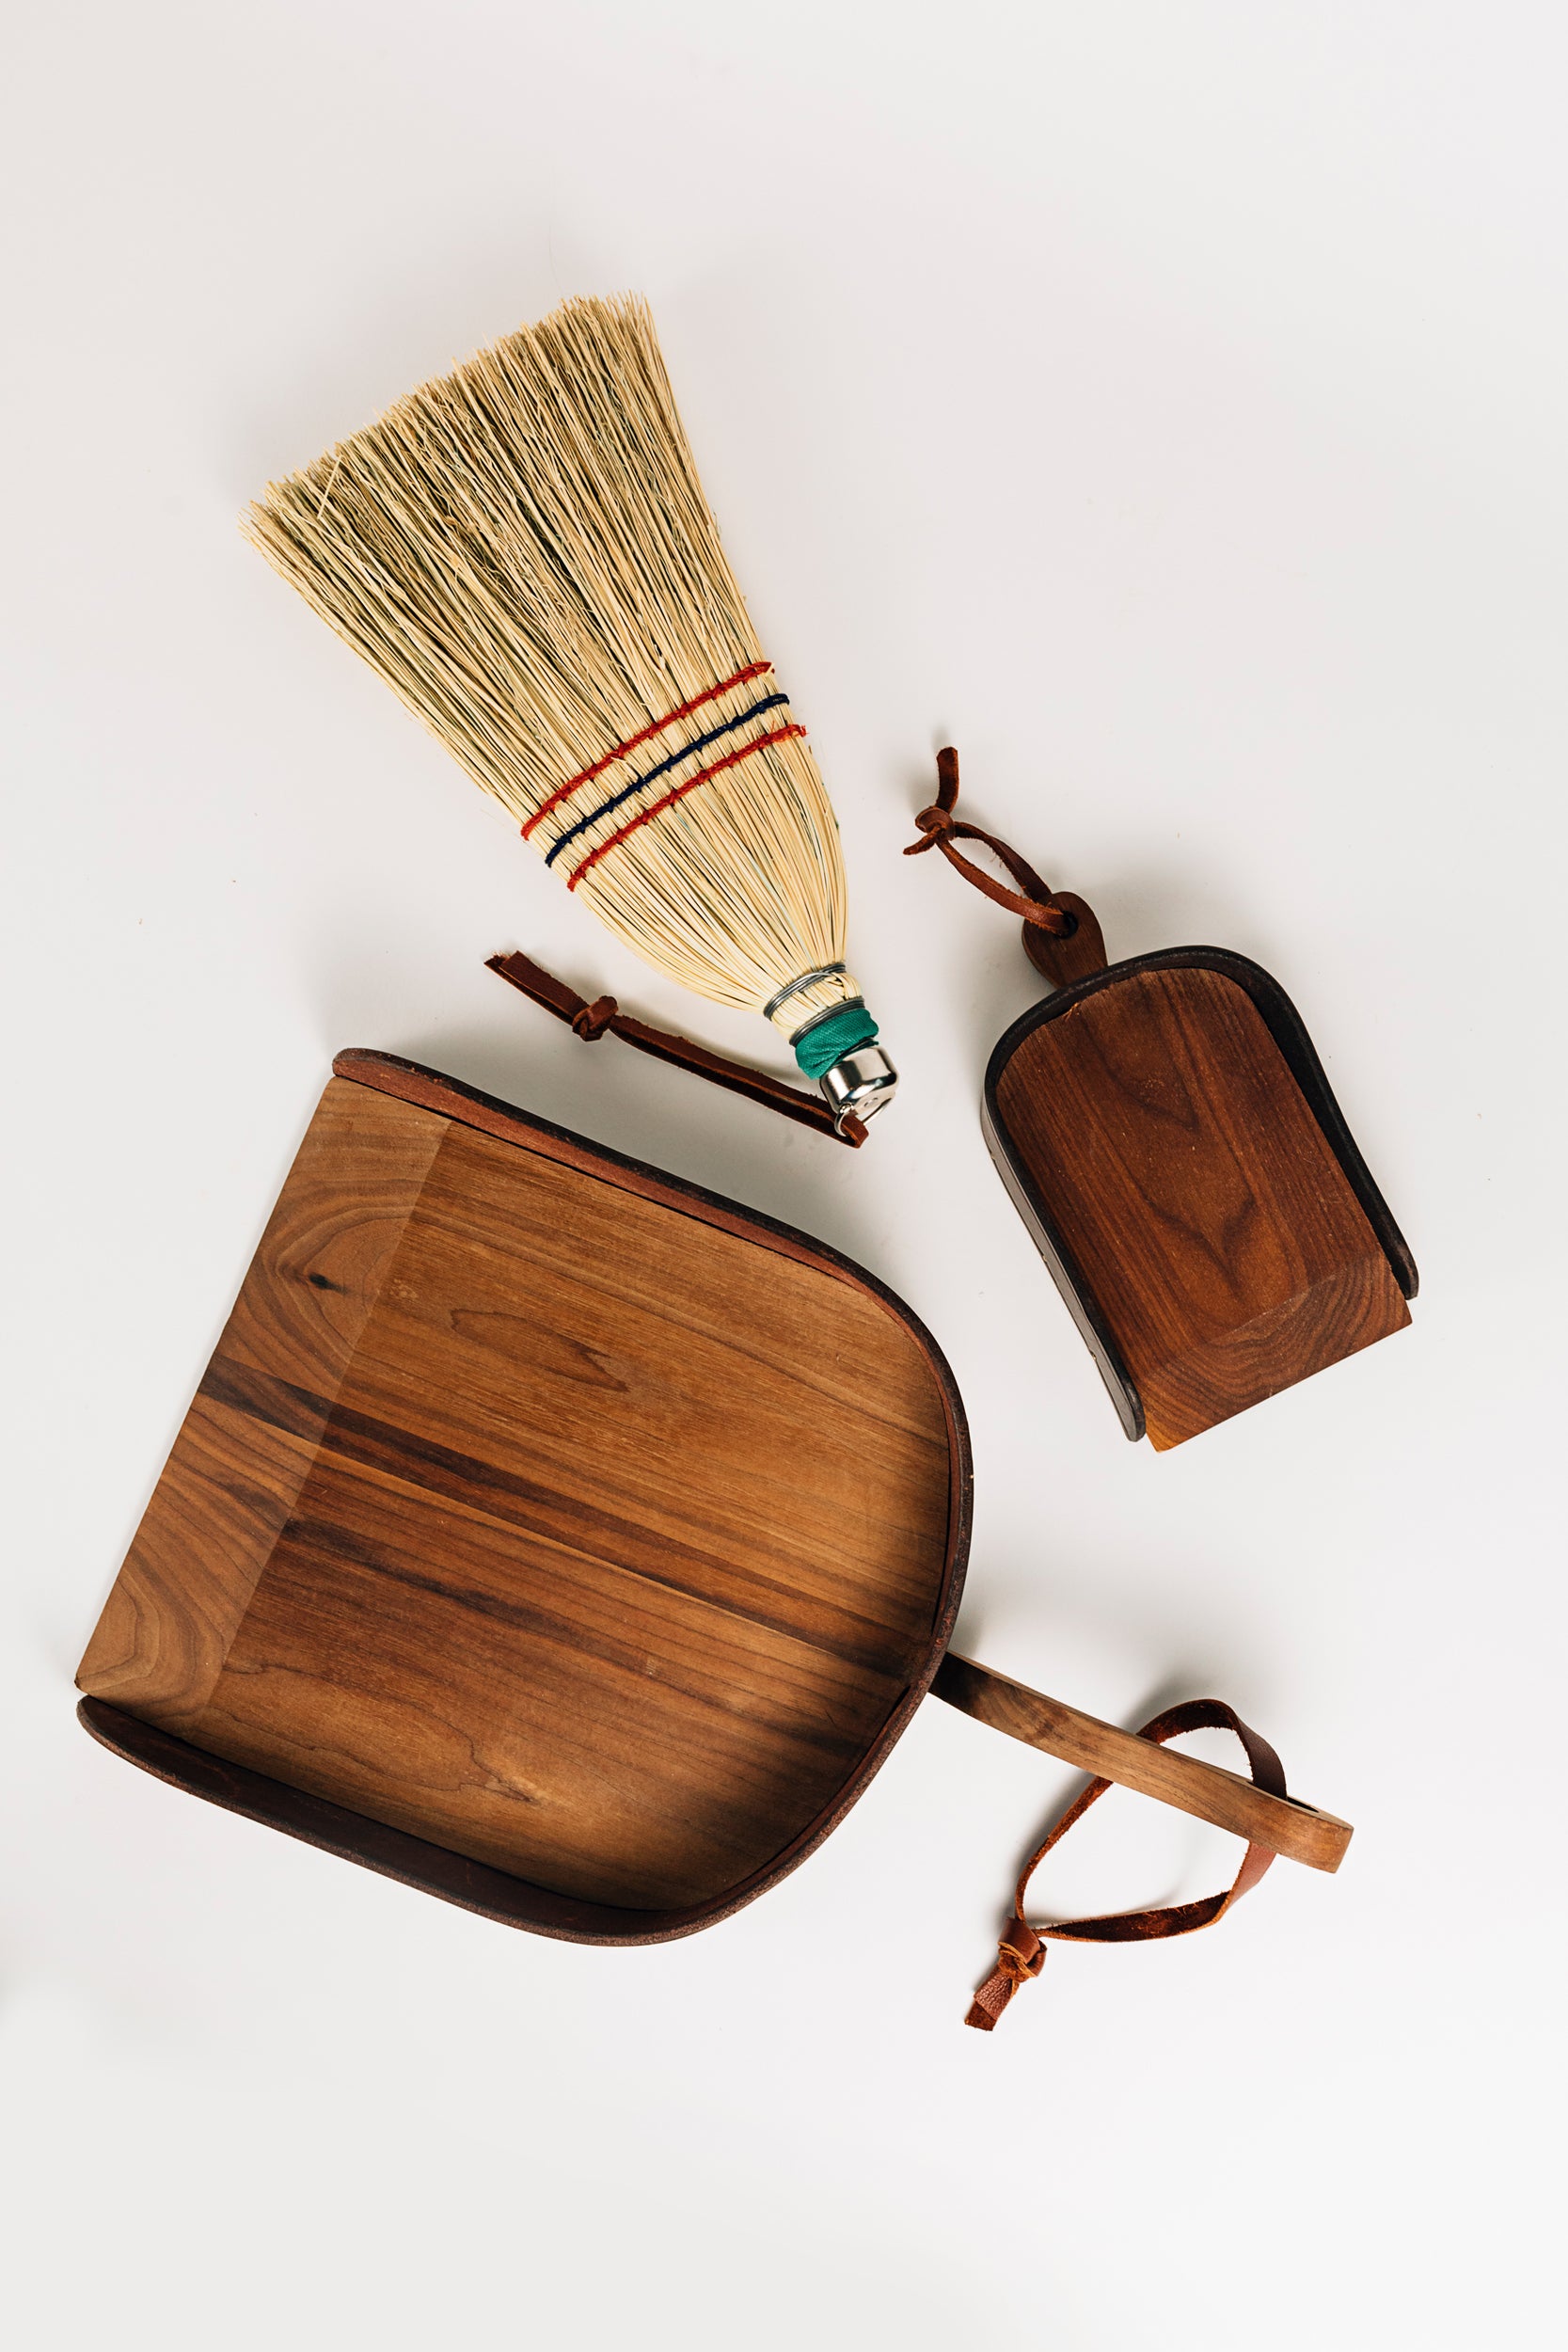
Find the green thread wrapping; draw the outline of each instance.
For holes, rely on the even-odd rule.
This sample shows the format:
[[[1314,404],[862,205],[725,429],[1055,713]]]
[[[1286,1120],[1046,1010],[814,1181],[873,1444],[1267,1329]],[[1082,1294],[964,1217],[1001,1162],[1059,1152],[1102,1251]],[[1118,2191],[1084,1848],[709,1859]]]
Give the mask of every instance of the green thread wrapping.
[[[793,1043],[798,1066],[808,1078],[818,1079],[842,1057],[872,1043],[879,1035],[878,1025],[863,1006],[847,1007],[815,1024]]]

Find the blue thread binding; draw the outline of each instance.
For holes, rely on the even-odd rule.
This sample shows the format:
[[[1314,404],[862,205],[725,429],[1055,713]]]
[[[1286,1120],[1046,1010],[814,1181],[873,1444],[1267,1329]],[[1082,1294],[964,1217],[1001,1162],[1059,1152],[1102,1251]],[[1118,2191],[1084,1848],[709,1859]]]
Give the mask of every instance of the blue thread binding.
[[[545,856],[546,867],[574,840],[626,803],[645,787],[690,757],[763,713],[788,703],[787,694],[780,692],[768,697],[690,742],[637,779],[562,834]]]

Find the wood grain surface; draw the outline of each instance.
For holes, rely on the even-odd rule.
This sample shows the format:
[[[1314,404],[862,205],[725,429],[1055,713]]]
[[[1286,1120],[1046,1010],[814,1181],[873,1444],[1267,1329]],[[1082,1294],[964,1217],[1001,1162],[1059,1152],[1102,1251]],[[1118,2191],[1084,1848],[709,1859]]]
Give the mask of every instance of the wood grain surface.
[[[562,1897],[642,1912],[711,1906],[778,1867],[850,1801],[902,1725],[941,1655],[962,1575],[961,1451],[939,1359],[911,1320],[832,1255],[406,1065],[356,1056],[328,1088],[78,1675],[88,1695],[213,1756]]]
[[[1223,970],[1151,960],[1113,970],[1055,1009],[1049,1002],[1001,1046],[987,1092],[995,1126],[1046,1230],[1042,1245],[1080,1287],[1085,1313],[1108,1343],[1096,1352],[1125,1368],[1154,1446],[1165,1450],[1405,1326],[1410,1319],[1392,1263],[1332,1141],[1249,991]]]
[[[1329,1872],[1338,1869],[1354,1833],[1349,1823],[1294,1798],[1274,1795],[1243,1776],[1142,1738],[1020,1683],[949,1650],[931,1685],[933,1694],[986,1724],[1056,1758],[1188,1813],[1297,1862]]]

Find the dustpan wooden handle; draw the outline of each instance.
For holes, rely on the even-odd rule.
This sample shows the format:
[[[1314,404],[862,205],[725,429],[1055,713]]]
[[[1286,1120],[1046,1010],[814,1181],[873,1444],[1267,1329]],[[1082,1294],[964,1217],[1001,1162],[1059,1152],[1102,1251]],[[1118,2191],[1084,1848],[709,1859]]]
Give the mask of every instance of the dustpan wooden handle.
[[[1287,1795],[1274,1795],[1238,1774],[1123,1729],[1034,1691],[974,1661],[949,1651],[931,1684],[933,1693],[971,1716],[1085,1772],[1158,1800],[1288,1858],[1331,1873],[1338,1867],[1353,1834],[1350,1824]]]

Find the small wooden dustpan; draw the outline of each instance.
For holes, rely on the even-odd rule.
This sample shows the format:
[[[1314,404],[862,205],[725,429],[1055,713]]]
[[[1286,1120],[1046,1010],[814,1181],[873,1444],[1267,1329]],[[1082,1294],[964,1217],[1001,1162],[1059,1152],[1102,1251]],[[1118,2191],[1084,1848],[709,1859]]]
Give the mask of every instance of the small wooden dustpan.
[[[1345,1824],[1288,1798],[1272,1752],[1241,1727],[1258,1785],[1155,1742],[1230,1715],[1207,1701],[1132,1736],[946,1654],[967,1560],[972,1483],[964,1412],[942,1357],[915,1319],[872,1278],[806,1237],[391,1056],[341,1055],[80,1669],[84,1722],[105,1745],[178,1787],[500,1921],[590,1944],[645,1944],[704,1929],[772,1885],[830,1833],[887,1756],[928,1688],[1022,1740],[1246,1836],[1253,1878],[1275,1851],[1332,1870],[1349,1840]],[[1062,1928],[1085,1941],[1176,1932],[1218,1915],[1229,1898]]]
[[[908,854],[936,846],[984,894],[1022,915],[1024,949],[1055,992],[1017,1020],[994,1047],[985,1079],[981,1123],[995,1163],[1099,1366],[1128,1437],[1166,1450],[1406,1326],[1418,1278],[1413,1259],[1349,1132],[1302,1021],[1279,984],[1248,959],[1208,946],[1179,947],[1108,964],[1100,927],[1088,905],[1071,893],[1053,893],[1008,845],[953,816],[959,783],[956,752],[939,755],[940,799],[919,816],[922,836]],[[957,850],[958,838],[985,842],[1020,885],[1008,891]]]

